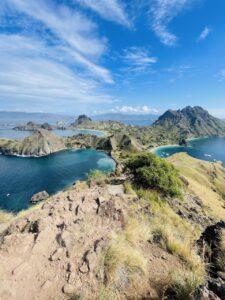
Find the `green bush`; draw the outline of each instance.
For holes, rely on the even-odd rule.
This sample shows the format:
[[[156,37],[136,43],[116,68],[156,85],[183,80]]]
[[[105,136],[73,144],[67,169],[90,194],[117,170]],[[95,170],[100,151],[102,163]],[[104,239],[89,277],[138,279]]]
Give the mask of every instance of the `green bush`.
[[[107,174],[102,171],[98,170],[91,170],[88,174],[88,176],[87,181],[89,185],[94,184],[101,186],[104,186],[106,184],[107,178]]]
[[[152,188],[150,189],[155,189],[167,196],[174,196],[181,197],[182,193],[181,194],[182,183],[179,177],[179,174],[172,164],[167,161],[156,156],[155,154],[146,152],[142,152],[133,156],[125,162],[125,167],[130,170],[134,177],[134,182],[140,187],[147,189]]]

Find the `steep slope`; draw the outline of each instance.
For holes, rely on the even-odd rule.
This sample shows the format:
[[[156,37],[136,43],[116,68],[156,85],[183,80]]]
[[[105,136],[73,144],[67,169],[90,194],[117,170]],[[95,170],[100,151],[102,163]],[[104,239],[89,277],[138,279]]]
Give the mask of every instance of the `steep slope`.
[[[193,107],[189,106],[181,110],[169,110],[164,113],[153,125],[154,128],[157,129],[163,128],[169,132],[174,132],[174,134],[179,134],[180,136],[187,137],[212,136],[225,135],[225,122],[210,115],[207,111],[202,108],[197,106]]]
[[[56,136],[44,129],[39,129],[28,137],[22,140],[0,140],[0,153],[6,155],[17,155],[38,156],[43,156],[62,150],[66,148],[65,144],[64,139]]]

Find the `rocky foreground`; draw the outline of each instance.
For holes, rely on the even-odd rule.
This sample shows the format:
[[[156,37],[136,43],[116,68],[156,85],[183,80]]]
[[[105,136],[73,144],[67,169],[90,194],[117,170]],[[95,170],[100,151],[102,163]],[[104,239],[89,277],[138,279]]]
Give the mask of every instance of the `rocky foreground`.
[[[83,190],[78,187],[56,195],[43,204],[36,210],[16,219],[2,235],[1,239],[0,254],[1,267],[0,276],[0,299],[9,300],[21,299],[26,300],[36,299],[49,300],[57,300],[68,299],[77,296],[83,296],[87,299],[97,299],[101,290],[101,285],[108,280],[107,276],[110,276],[106,269],[105,255],[112,236],[123,231],[126,225],[125,220],[128,214],[133,215],[129,207],[136,204],[136,197],[124,195],[123,185],[110,185],[103,188],[97,186]],[[130,295],[147,293],[151,299],[160,299],[162,295],[162,284],[165,284],[168,275],[175,266],[180,267],[180,261],[156,245],[151,244],[146,241],[141,246],[143,254],[147,261],[148,277],[148,287],[142,290],[140,281],[137,291],[129,283],[128,269],[124,266],[117,270],[115,284],[122,298],[126,298]],[[137,205],[135,213],[140,214],[148,210],[143,203]],[[141,277],[141,273],[137,272],[136,276]],[[136,235],[135,239],[140,238]]]

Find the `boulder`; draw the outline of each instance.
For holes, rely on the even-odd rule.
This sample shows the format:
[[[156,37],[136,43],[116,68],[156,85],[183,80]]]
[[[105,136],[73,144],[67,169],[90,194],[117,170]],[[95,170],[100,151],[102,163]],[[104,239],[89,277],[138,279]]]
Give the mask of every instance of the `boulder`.
[[[41,201],[46,200],[49,196],[49,195],[46,191],[42,191],[42,192],[37,193],[33,195],[30,201],[31,203],[35,204]]]

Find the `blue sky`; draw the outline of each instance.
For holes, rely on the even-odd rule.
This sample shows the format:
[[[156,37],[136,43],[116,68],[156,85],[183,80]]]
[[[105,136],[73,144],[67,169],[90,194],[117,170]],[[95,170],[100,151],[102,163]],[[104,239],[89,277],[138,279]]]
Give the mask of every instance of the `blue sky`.
[[[225,0],[54,0],[0,0],[0,110],[37,111],[75,114],[84,112],[88,114],[110,112],[139,113],[161,113],[169,108],[177,109],[189,105],[201,105],[218,117],[225,117]]]

